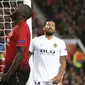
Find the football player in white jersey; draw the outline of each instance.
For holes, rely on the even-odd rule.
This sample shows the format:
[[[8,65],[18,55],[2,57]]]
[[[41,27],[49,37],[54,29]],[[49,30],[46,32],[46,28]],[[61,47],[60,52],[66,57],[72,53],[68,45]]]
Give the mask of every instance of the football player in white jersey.
[[[62,77],[65,71],[66,65],[66,61],[67,51],[65,43],[63,40],[56,37],[54,35],[55,30],[56,26],[55,22],[51,20],[47,20],[45,23],[43,30],[44,30],[44,35],[37,37],[35,37],[32,41],[31,46],[30,44],[29,55],[30,57],[33,53],[33,77],[34,85],[61,85],[60,82],[61,84]]]

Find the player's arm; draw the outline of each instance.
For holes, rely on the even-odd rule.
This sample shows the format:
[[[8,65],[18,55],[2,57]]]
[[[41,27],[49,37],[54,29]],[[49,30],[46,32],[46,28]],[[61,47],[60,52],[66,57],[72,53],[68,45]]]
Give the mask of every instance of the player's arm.
[[[66,61],[67,51],[66,46],[64,41],[61,41],[60,48],[60,61],[59,59],[60,63],[60,66],[58,75],[56,75],[53,79],[54,83],[58,84],[59,83],[61,82],[62,78],[66,68]]]
[[[62,81],[62,77],[65,71],[66,67],[66,56],[60,56],[60,65],[61,63],[58,75],[57,74],[53,80],[53,82],[57,84],[61,82]]]
[[[17,47],[16,50],[16,54],[15,59],[14,59],[12,64],[8,71],[6,72],[8,73],[3,74],[1,80],[3,82],[8,82],[8,81],[13,73],[16,71],[20,63],[23,58],[25,50],[25,48],[21,47]]]
[[[60,70],[58,75],[59,75],[61,78],[64,73],[66,68],[66,56],[61,56],[60,58],[60,62],[61,66],[60,64]]]
[[[11,75],[12,74],[16,71],[20,63],[24,56],[25,48],[23,47],[17,47],[16,50],[16,54],[15,59],[14,59],[12,64],[7,73]]]

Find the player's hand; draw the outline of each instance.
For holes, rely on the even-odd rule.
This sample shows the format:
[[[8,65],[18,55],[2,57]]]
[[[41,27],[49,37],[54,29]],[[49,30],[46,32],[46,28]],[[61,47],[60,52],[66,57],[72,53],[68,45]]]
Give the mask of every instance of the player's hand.
[[[6,73],[2,75],[1,82],[8,82],[11,76],[12,75],[10,75],[7,73]]]
[[[61,76],[58,75],[56,76],[51,80],[53,80],[53,84],[57,84],[60,83],[61,79]]]

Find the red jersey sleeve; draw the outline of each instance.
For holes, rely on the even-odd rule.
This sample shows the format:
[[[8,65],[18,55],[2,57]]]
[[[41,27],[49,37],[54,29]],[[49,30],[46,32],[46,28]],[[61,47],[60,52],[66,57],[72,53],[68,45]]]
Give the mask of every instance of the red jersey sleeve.
[[[20,24],[20,27],[18,37],[17,45],[16,46],[26,47],[28,39],[28,35],[26,34],[28,34],[28,30],[26,29],[29,29],[28,25],[24,22]]]

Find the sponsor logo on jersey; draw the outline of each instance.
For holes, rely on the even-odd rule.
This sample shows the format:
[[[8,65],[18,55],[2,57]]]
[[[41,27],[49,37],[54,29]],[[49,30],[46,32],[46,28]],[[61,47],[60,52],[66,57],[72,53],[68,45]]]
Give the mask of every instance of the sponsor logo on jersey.
[[[55,54],[55,50],[50,50],[44,49],[40,49],[40,53],[45,54],[49,54],[50,55]]]

